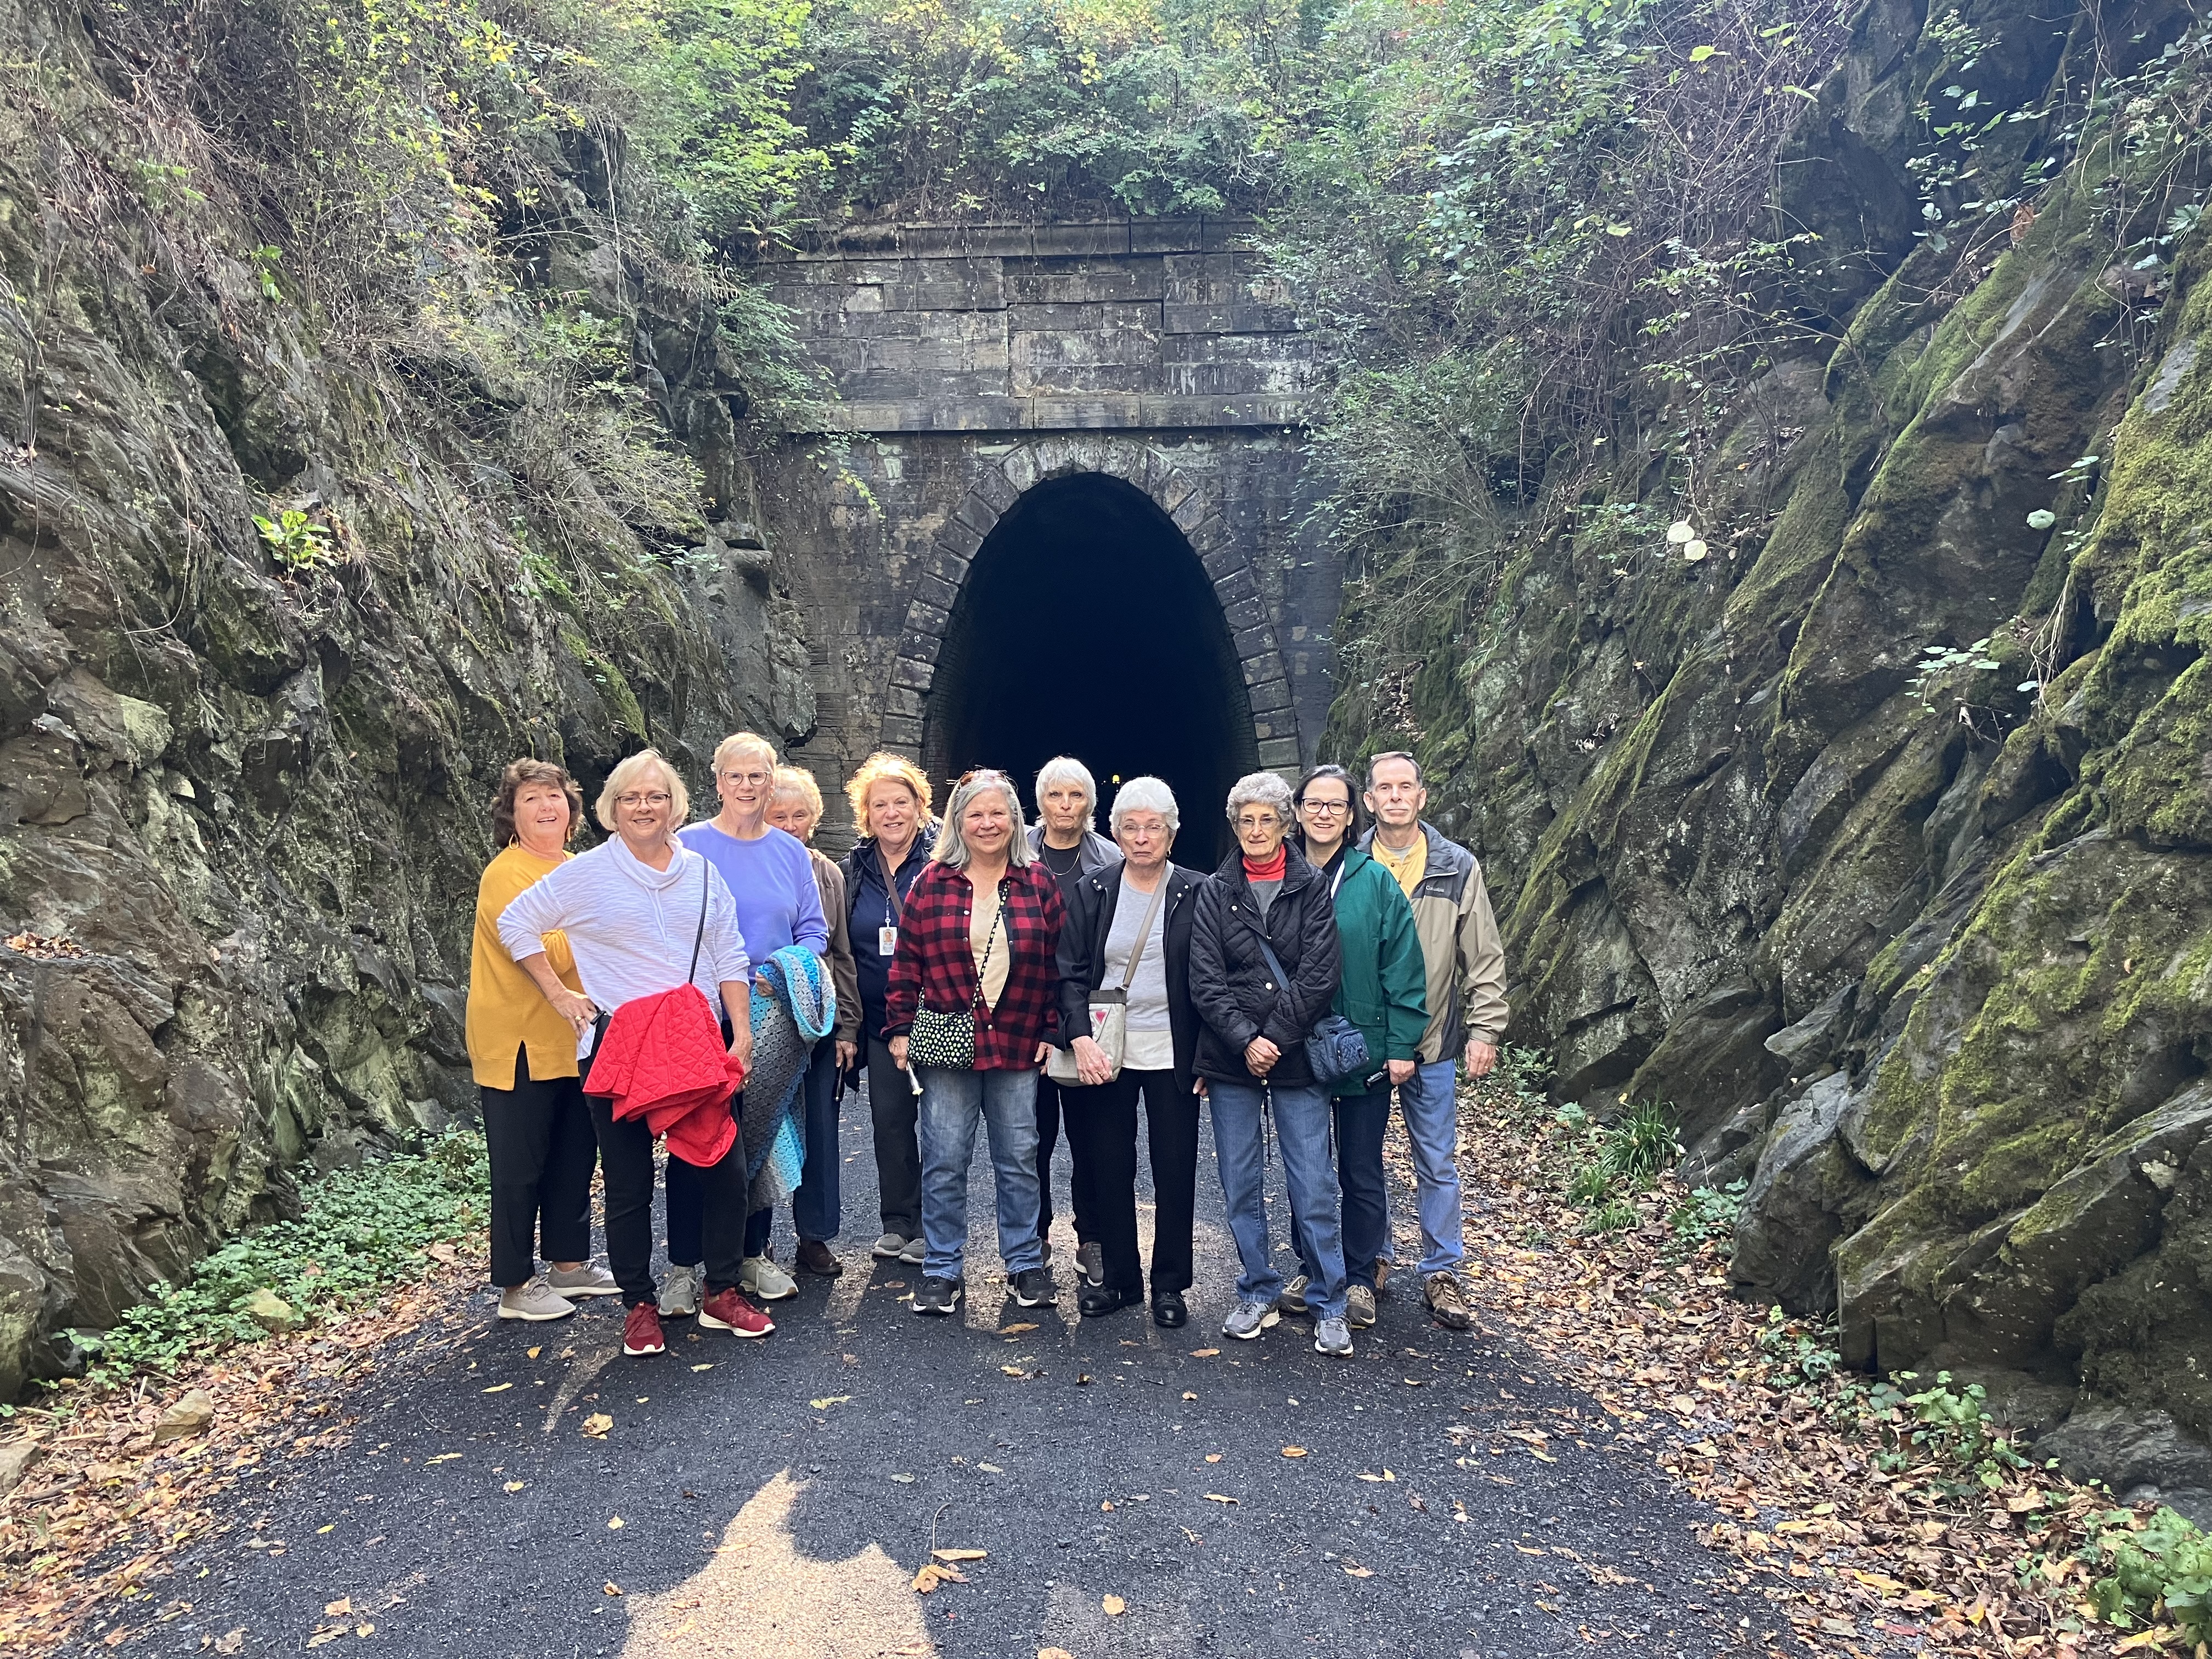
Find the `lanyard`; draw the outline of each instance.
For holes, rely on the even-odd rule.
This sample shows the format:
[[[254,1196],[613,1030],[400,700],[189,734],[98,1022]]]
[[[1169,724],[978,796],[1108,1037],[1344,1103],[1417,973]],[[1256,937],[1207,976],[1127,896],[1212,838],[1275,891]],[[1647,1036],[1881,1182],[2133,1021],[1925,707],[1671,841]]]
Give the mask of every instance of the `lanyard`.
[[[877,848],[879,868],[884,877],[887,893],[887,901],[894,927],[902,926],[902,902],[896,876],[879,842]]]

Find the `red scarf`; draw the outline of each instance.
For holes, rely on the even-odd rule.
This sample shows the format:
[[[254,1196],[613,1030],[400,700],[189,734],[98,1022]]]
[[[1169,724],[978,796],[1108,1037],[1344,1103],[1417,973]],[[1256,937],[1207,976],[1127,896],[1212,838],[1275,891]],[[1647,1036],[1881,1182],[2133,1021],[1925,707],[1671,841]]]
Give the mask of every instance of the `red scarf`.
[[[1248,855],[1243,855],[1243,866],[1249,881],[1261,882],[1279,882],[1285,878],[1286,869],[1287,842],[1279,846],[1272,860],[1265,863],[1256,863]]]

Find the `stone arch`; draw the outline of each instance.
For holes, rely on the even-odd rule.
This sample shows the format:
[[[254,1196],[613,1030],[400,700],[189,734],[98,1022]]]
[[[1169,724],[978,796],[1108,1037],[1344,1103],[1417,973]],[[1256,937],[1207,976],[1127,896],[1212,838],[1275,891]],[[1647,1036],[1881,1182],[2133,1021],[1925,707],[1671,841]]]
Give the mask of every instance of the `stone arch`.
[[[1248,555],[1228,529],[1215,479],[1205,472],[1182,470],[1166,448],[1121,435],[1085,434],[1042,438],[1021,444],[981,475],[933,541],[908,608],[879,729],[880,747],[917,759],[921,757],[925,712],[947,630],[970,562],[1003,514],[1029,489],[1047,480],[1087,473],[1117,478],[1148,495],[1182,533],[1199,558],[1226,620],[1245,688],[1261,763],[1279,769],[1294,769],[1301,762],[1288,668]]]

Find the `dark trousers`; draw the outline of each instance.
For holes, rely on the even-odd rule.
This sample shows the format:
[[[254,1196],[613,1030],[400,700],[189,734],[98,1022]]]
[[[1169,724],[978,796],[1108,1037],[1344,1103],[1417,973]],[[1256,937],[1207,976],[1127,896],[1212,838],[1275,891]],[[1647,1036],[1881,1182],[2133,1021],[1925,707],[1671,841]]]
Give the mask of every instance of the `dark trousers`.
[[[590,1257],[589,1192],[599,1152],[578,1078],[533,1080],[529,1074],[526,1050],[518,1048],[514,1089],[480,1089],[491,1187],[490,1278],[502,1290],[522,1285],[533,1277],[540,1255],[548,1261],[584,1261]]]
[[[1135,1200],[1137,1105],[1140,1092],[1143,1098],[1155,1197],[1155,1217],[1151,1279],[1152,1293],[1187,1291],[1192,1284],[1194,1192],[1199,1139],[1199,1103],[1196,1096],[1178,1088],[1173,1072],[1124,1070],[1112,1083],[1095,1087],[1066,1087],[1062,1098],[1078,1190],[1085,1194],[1086,1212],[1103,1252],[1104,1284],[1110,1288],[1141,1292],[1145,1284],[1139,1270]]]
[[[1389,1245],[1389,1219],[1383,1160],[1383,1143],[1391,1103],[1391,1091],[1387,1087],[1370,1094],[1337,1098],[1333,1102],[1341,1203],[1343,1250],[1348,1283],[1375,1287],[1376,1262]],[[1312,1279],[1320,1277],[1305,1233],[1292,1206],[1293,1235],[1304,1272]]]
[[[842,1206],[840,1176],[839,1122],[842,1103],[842,1079],[835,1055],[836,1039],[828,1036],[817,1042],[804,1085],[803,1115],[805,1156],[801,1184],[792,1197],[793,1227],[800,1240],[827,1243],[835,1239],[841,1230]]]
[[[718,1164],[707,1169],[693,1165],[671,1152],[666,1160],[667,1214],[670,1262],[682,1266],[704,1261],[709,1292],[738,1285],[746,1218],[748,1182],[741,1134]],[[650,1297],[650,1212],[653,1183],[652,1136],[641,1120],[612,1125],[604,1100],[593,1099],[594,1124],[599,1127],[609,1190],[607,1201],[610,1267],[622,1285],[626,1303],[636,1299],[615,1255],[614,1155],[607,1145],[610,1131],[617,1135],[634,1130],[643,1157],[643,1181],[640,1223],[641,1277]],[[741,1109],[742,1095],[732,1102],[733,1109]]]
[[[1040,1073],[1036,1087],[1035,1109],[1038,1134],[1037,1169],[1040,1191],[1038,1237],[1047,1240],[1054,1218],[1051,1166],[1065,1116],[1066,1096],[1077,1091]],[[1086,1168],[1076,1150],[1073,1127],[1068,1131],[1071,1155],[1071,1196],[1078,1242],[1089,1242],[1100,1237],[1093,1224],[1091,1197],[1086,1188]]]
[[[921,1158],[919,1146],[919,1099],[908,1073],[895,1066],[886,1042],[874,1037],[866,1042],[866,1074],[878,1184],[882,1231],[908,1239],[921,1237]]]

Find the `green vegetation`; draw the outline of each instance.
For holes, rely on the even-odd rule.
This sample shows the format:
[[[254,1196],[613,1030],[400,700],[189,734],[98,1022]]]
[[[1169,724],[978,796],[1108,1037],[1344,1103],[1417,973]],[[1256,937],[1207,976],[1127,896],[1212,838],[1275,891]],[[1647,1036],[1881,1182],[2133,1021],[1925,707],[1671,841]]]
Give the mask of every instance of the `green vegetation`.
[[[2109,1559],[2110,1571],[2094,1583],[2090,1596],[2100,1617],[2125,1630],[2150,1622],[2161,1614],[2179,1626],[2187,1640],[2201,1648],[2212,1639],[2212,1538],[2170,1508],[2161,1508],[2144,1524],[2129,1510],[2118,1510],[2107,1518],[2114,1523],[2097,1534],[2096,1553]]]
[[[331,532],[326,525],[316,522],[307,511],[296,508],[282,508],[274,519],[256,514],[253,520],[261,540],[281,565],[294,572],[311,572],[331,562],[335,551]]]
[[[272,1327],[266,1301],[260,1316],[247,1306],[259,1292],[272,1293],[302,1324],[326,1319],[424,1271],[431,1244],[474,1239],[488,1221],[488,1167],[481,1133],[455,1130],[430,1141],[418,1152],[401,1153],[325,1175],[304,1185],[299,1217],[258,1227],[199,1261],[182,1285],[151,1286],[149,1300],[129,1310],[110,1332],[78,1336],[96,1352],[90,1380],[112,1385],[139,1371],[168,1373],[222,1346],[260,1340]]]

